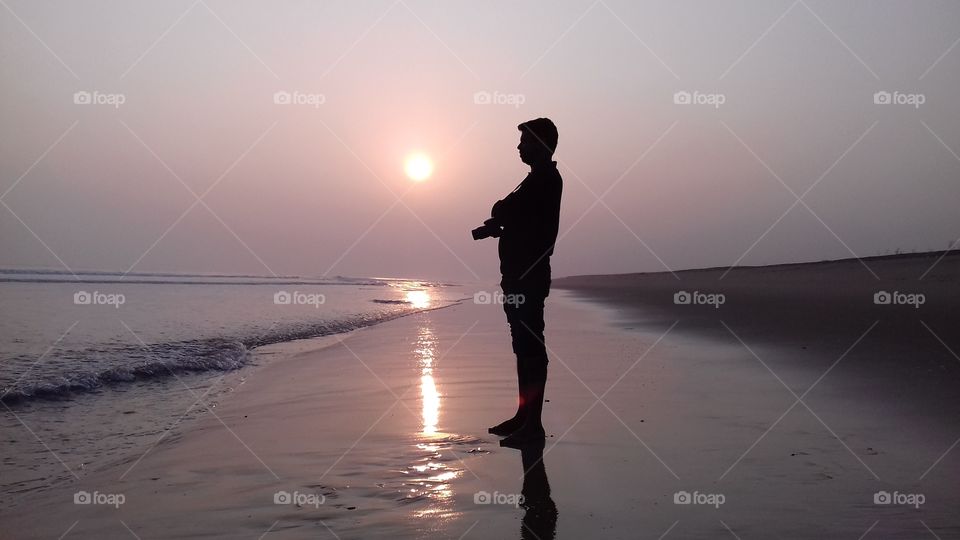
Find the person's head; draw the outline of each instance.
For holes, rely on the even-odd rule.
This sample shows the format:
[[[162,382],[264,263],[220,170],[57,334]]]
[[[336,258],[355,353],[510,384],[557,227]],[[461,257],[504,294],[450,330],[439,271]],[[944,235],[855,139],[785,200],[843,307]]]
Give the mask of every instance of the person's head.
[[[533,166],[550,162],[557,146],[558,140],[557,128],[549,118],[538,118],[517,125],[521,135],[520,142],[517,147],[519,151],[521,160],[526,164]]]

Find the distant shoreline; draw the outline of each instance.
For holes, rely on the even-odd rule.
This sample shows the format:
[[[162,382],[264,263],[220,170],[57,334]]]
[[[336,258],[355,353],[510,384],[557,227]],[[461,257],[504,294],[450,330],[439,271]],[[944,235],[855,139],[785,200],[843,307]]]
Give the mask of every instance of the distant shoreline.
[[[738,322],[761,331],[760,340],[776,342],[803,334],[830,336],[855,322],[866,323],[878,321],[914,326],[922,320],[929,326],[939,325],[946,330],[952,327],[960,310],[960,251],[883,256],[864,259],[843,259],[810,263],[790,263],[765,266],[705,268],[667,272],[569,276],[553,279],[552,287],[567,290],[588,300],[598,301],[620,308],[631,317],[664,324],[677,320],[686,326],[727,335],[719,321]],[[874,295],[882,292],[924,295],[920,306],[875,303]],[[674,295],[682,292],[722,296],[722,303],[716,305],[693,300],[688,304],[678,303]],[[900,341],[899,336],[887,334],[886,340]]]
[[[746,265],[720,266],[672,270],[675,274],[691,272],[729,271],[782,268],[790,267],[845,263],[853,263],[907,259],[931,259],[931,264],[939,258],[960,257],[960,250],[951,249],[946,250],[911,253],[904,253],[863,257],[854,257],[839,259],[829,259],[817,261],[810,261],[775,263],[767,265]],[[554,278],[554,284],[564,280],[575,278],[646,275],[663,274],[670,274],[671,270],[662,270],[664,271],[608,274],[579,274]]]
[[[769,358],[772,369],[810,369],[815,377],[837,362],[848,377],[832,375],[844,387],[862,386],[862,392],[883,400],[895,395],[931,412],[931,419],[954,427],[960,415],[960,393],[956,392],[960,381],[960,334],[955,330],[960,311],[960,252],[950,251],[802,263],[749,267],[701,269],[669,272],[564,277],[553,280],[553,288],[567,290],[581,299],[615,307],[621,315],[621,325],[663,331],[675,323],[674,331],[693,337],[742,346],[745,355]],[[677,303],[677,294],[698,295],[688,303]]]

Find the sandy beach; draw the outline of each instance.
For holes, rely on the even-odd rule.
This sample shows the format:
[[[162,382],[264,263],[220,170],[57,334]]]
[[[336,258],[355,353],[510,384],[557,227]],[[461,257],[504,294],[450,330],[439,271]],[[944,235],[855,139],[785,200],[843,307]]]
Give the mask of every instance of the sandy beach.
[[[669,0],[243,2],[207,1],[71,2],[0,0],[0,537],[6,539],[327,539],[331,540],[960,539],[960,106],[960,1],[791,0],[688,2]]]
[[[922,281],[910,280],[933,261],[917,257],[866,262],[882,277],[879,286],[857,261],[737,270],[718,282],[718,271],[591,277],[559,279],[547,303],[547,340],[551,361],[544,416],[548,436],[543,450],[502,448],[485,428],[513,412],[515,391],[508,336],[501,307],[466,301],[452,307],[419,313],[336,337],[271,346],[257,352],[272,360],[227,376],[236,388],[215,407],[129,458],[83,472],[80,480],[28,495],[3,514],[4,538],[686,538],[952,538],[960,535],[956,514],[960,460],[952,451],[960,433],[956,386],[960,362],[947,348],[958,349],[950,318],[959,302],[955,285],[960,257],[947,256]],[[888,286],[926,293],[922,307],[873,304],[871,291]],[[725,293],[722,306],[673,304],[672,295],[679,289]],[[895,333],[883,325],[889,320],[905,333]]]

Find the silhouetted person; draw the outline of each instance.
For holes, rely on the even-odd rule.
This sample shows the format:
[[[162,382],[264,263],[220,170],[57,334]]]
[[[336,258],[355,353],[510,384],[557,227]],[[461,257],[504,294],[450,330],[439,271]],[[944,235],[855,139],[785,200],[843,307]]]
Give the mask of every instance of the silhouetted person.
[[[551,492],[543,460],[544,440],[528,442],[520,446],[523,469],[523,483],[521,491],[524,500],[520,505],[525,511],[521,524],[521,540],[553,540],[556,535],[556,526],[558,518],[558,511],[556,505],[551,497]],[[506,446],[505,441],[500,444]]]
[[[552,158],[557,145],[557,130],[551,119],[539,118],[518,125],[521,135],[518,147],[520,159],[532,169],[524,180],[508,195],[493,205],[491,216],[483,226],[473,231],[474,238],[499,237],[499,252],[502,288],[505,301],[503,306],[511,330],[512,347],[517,359],[518,393],[518,408],[513,417],[489,429],[490,433],[508,437],[503,441],[508,444],[540,440],[545,436],[541,417],[548,360],[544,340],[544,302],[549,293],[551,279],[550,260],[557,237],[562,189],[562,179]]]

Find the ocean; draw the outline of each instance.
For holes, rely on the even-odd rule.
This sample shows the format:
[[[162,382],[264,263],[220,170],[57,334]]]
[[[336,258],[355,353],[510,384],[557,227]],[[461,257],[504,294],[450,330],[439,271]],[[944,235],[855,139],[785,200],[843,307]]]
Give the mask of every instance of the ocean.
[[[466,288],[455,284],[395,278],[324,278],[146,273],[78,272],[0,269],[0,402],[6,413],[0,423],[5,448],[0,479],[0,505],[7,506],[20,494],[68,482],[93,466],[129,459],[170,437],[177,437],[176,427],[216,406],[217,400],[243,382],[247,368],[281,357],[270,350],[289,342],[339,334],[427,309],[446,307],[470,295]]]

